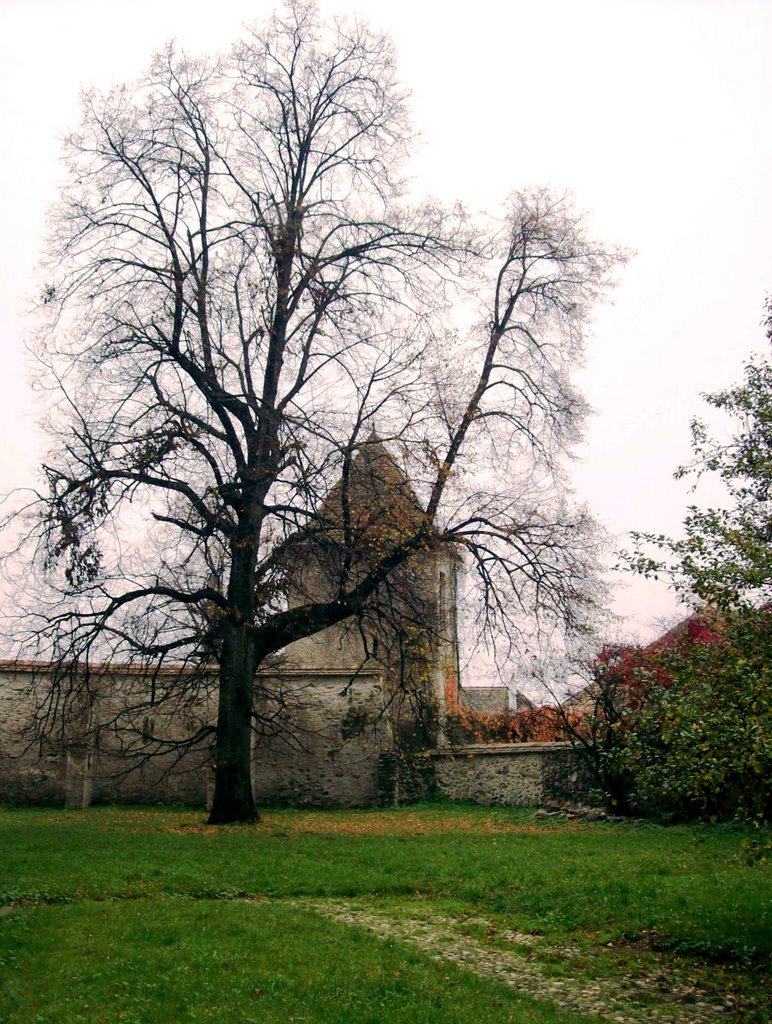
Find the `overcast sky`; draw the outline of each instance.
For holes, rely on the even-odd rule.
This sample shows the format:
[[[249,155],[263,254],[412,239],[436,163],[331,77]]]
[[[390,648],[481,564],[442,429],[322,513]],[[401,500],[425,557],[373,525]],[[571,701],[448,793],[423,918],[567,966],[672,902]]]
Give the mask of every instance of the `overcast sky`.
[[[474,208],[494,208],[510,190],[541,183],[573,191],[597,236],[636,250],[610,305],[599,308],[579,381],[596,412],[574,471],[576,492],[623,545],[628,529],[677,532],[686,505],[696,497],[671,474],[689,455],[689,418],[701,410],[700,394],[738,381],[746,358],[765,344],[760,323],[764,296],[772,287],[772,59],[772,2],[768,0],[478,0],[456,4],[431,0],[322,0],[323,12],[358,12],[395,39],[404,83],[412,90],[414,121],[423,138],[412,168],[418,185],[442,199],[460,198]],[[59,140],[76,121],[81,86],[105,87],[141,75],[152,51],[174,36],[192,53],[223,49],[239,35],[241,26],[273,10],[273,2],[233,0],[0,0],[0,113],[2,121],[0,172],[0,341],[3,371],[0,377],[0,491],[31,481],[39,450],[23,355],[24,309],[35,288],[34,268],[44,231],[46,209],[57,195]],[[619,580],[614,605],[632,635],[651,636],[658,618],[674,614],[677,605],[663,586]]]

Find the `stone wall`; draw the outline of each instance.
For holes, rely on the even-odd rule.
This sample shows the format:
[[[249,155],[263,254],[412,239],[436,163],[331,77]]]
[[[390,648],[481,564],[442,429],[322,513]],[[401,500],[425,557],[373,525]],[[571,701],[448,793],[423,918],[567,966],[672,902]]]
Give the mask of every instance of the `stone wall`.
[[[601,807],[605,805],[605,796],[599,789],[589,770],[586,760],[568,743],[557,743],[544,746],[552,746],[552,752],[544,759],[543,796],[543,804],[585,804]]]
[[[438,793],[435,772],[435,761],[429,754],[406,754],[396,751],[382,753],[379,758],[378,769],[378,780],[380,803],[387,806],[407,805],[430,799]]]
[[[587,780],[580,757],[568,743],[522,743],[510,744],[472,745],[455,749],[452,753],[440,752],[433,754],[437,791],[450,798],[481,804],[521,807],[538,806],[548,803],[585,802],[588,797]]]
[[[592,797],[590,781],[581,759],[568,743],[524,743],[520,744],[470,745],[426,752],[421,755],[386,754],[381,757],[380,783],[383,802],[392,804],[411,803],[440,794],[451,799],[486,805],[525,807],[556,803],[585,803]]]
[[[543,765],[545,752],[512,746],[475,745],[460,748],[449,755],[444,754],[434,759],[435,777],[438,791],[453,799],[489,805],[520,806],[541,805],[543,796]]]
[[[83,807],[93,803],[184,805],[196,807],[205,807],[212,770],[205,758],[195,753],[187,753],[179,757],[168,755],[139,763],[127,770],[124,762],[113,752],[91,754],[87,768],[87,789],[83,797]],[[68,786],[68,806],[77,806],[77,780],[70,780]]]
[[[281,725],[272,736],[270,728],[257,740],[253,753],[253,789],[258,805],[289,804],[297,806],[375,806],[381,803],[378,776],[378,755],[393,747],[388,711],[383,705],[383,687],[380,673],[363,671],[352,677],[350,672],[318,671],[285,672],[280,679],[266,679],[268,686],[278,697],[258,709],[267,723],[281,719]],[[278,715],[280,702],[285,710]]]
[[[531,806],[553,803],[585,803],[591,800],[591,787],[582,763],[568,743],[540,743],[454,746],[409,753],[396,747],[391,707],[379,671],[285,670],[280,674],[263,676],[261,691],[268,695],[257,709],[264,725],[253,750],[253,784],[257,804],[332,807],[373,806],[411,803],[437,795],[486,805]],[[148,741],[146,756],[127,758],[119,730],[106,727],[105,722],[121,723],[114,705],[128,696],[136,707],[148,680],[109,668],[100,676],[82,720],[71,718],[64,733],[42,744],[29,745],[23,734],[31,712],[36,675],[43,690],[47,682],[40,666],[0,665],[0,803],[51,803],[79,809],[92,802],[184,804],[204,806],[211,783],[209,740],[197,749],[153,756],[153,743]],[[153,735],[190,735],[214,719],[213,701],[204,694],[196,706],[165,720],[160,711],[142,712],[142,725]],[[166,683],[173,688],[176,676],[170,672]]]
[[[0,801],[7,804],[25,803],[61,804],[65,801],[67,760],[65,747],[61,742],[53,741],[42,744],[30,744],[30,738],[25,731],[29,724],[30,712],[29,692],[32,681],[32,671],[26,667],[14,667],[3,673],[0,683]]]
[[[70,710],[65,719],[58,717],[44,741],[34,739],[33,708],[43,706],[51,683],[44,666],[22,662],[0,664],[0,804],[57,804],[76,809],[93,803],[143,803],[204,805],[211,768],[208,741],[192,749],[167,750],[153,740],[153,735],[182,739],[197,732],[211,717],[213,708],[202,690],[194,708],[172,713],[148,705],[148,682],[141,673],[107,666],[99,667],[76,701],[69,698]],[[159,689],[178,680],[176,671],[158,673],[155,682]],[[135,707],[130,717],[122,712],[123,705]],[[142,738],[141,729],[147,730],[147,738]]]

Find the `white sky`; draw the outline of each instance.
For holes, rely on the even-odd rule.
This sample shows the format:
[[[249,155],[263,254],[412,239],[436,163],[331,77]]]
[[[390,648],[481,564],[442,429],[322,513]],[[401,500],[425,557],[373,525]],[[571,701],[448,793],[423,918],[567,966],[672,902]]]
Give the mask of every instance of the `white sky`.
[[[540,183],[573,190],[597,237],[637,250],[609,306],[599,309],[579,381],[596,412],[574,474],[577,496],[588,502],[621,544],[630,528],[677,533],[689,496],[687,483],[672,481],[672,471],[689,456],[688,419],[703,410],[699,395],[739,380],[747,354],[763,348],[762,302],[772,283],[772,47],[772,0],[445,0],[321,0],[323,12],[360,11],[374,27],[390,31],[399,51],[402,80],[412,90],[414,120],[424,139],[412,168],[425,189],[443,199],[461,198],[474,208],[494,208],[510,190]],[[77,121],[80,86],[106,87],[141,75],[152,51],[174,36],[192,52],[223,49],[251,22],[274,9],[268,0],[0,0],[0,359],[0,492],[30,481],[39,455],[35,411],[23,364],[23,310],[35,288],[34,268],[43,235],[46,209],[57,195],[59,139]],[[627,632],[650,636],[653,622],[677,608],[671,596],[658,584],[619,580],[614,608],[627,619]]]

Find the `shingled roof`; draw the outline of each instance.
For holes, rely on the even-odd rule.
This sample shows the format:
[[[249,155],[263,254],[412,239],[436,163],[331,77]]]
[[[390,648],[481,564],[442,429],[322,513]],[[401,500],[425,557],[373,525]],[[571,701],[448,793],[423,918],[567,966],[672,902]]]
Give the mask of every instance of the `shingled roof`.
[[[347,479],[342,475],[325,498],[320,511],[320,518],[327,518],[341,527],[347,512],[351,529],[358,538],[372,542],[381,542],[389,537],[393,540],[415,531],[422,523],[425,511],[405,475],[387,449],[381,438],[374,431],[358,448],[350,463]]]

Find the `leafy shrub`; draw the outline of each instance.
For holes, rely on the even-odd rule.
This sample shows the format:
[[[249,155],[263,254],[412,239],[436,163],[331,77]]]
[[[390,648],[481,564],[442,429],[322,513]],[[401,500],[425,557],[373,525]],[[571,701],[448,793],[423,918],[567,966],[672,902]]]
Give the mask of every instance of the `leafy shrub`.
[[[685,818],[769,820],[772,810],[772,616],[767,610],[756,611],[745,609],[724,616],[720,636],[709,641],[684,643],[656,655],[669,683],[652,686],[632,717],[622,762],[631,776],[636,801],[645,809],[671,812]]]

